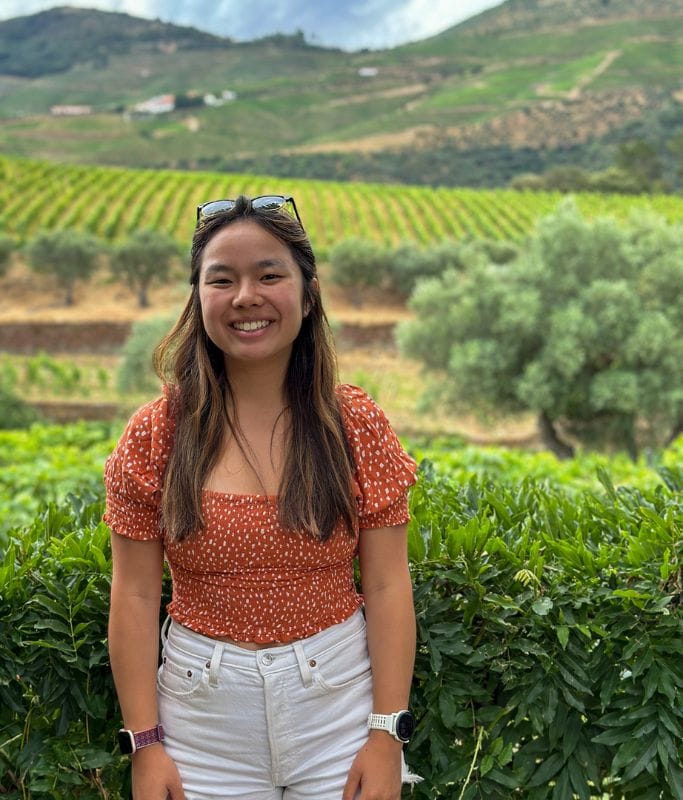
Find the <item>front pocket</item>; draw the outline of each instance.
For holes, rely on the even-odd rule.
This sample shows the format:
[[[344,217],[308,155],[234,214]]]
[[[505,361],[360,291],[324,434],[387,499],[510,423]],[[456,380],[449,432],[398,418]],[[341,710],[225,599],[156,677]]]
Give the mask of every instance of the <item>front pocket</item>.
[[[329,691],[341,690],[372,680],[371,666],[365,636],[359,635],[347,641],[344,645],[322,654],[314,659],[315,666],[312,665],[314,679],[320,686]]]
[[[174,697],[187,697],[198,693],[206,684],[206,675],[208,671],[204,664],[182,664],[174,662],[169,657],[164,657],[163,662],[157,672],[157,687],[162,693]]]

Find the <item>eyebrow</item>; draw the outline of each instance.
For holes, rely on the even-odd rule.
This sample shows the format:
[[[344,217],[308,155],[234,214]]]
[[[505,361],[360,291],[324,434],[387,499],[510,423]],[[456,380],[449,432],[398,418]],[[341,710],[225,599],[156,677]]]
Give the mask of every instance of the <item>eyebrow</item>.
[[[259,261],[249,266],[249,269],[256,271],[272,268],[286,268],[287,264],[283,260],[275,258],[267,258]],[[204,272],[204,276],[206,277],[225,272],[233,273],[236,271],[235,268],[227,264],[217,262],[207,266]]]

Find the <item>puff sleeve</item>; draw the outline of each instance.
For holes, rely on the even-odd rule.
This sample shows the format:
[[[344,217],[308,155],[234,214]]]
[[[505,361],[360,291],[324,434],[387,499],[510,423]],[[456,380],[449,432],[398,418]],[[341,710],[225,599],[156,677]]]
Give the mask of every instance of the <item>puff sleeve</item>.
[[[406,523],[409,519],[407,494],[409,487],[415,483],[417,466],[415,462],[403,448],[382,409],[360,388],[348,385],[338,387],[343,422],[356,462],[356,479],[359,491],[359,529],[377,528]]]
[[[168,413],[168,399],[165,395],[139,408],[130,419],[115,449],[105,462],[104,479],[106,494],[106,507],[103,519],[115,533],[137,540],[155,540],[163,539],[159,511],[164,472],[172,440],[172,426]]]

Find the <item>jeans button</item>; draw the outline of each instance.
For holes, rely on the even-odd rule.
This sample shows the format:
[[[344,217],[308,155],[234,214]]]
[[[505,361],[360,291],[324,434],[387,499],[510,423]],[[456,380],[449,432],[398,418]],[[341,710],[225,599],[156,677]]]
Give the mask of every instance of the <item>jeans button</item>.
[[[265,665],[269,665],[273,663],[273,658],[272,654],[268,653],[264,653],[262,657],[262,661]]]

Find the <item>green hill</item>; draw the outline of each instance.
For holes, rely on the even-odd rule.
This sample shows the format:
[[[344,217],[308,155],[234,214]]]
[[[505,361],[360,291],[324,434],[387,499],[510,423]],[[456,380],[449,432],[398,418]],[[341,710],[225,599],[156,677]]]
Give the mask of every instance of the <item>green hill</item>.
[[[0,74],[32,78],[64,72],[80,64],[90,65],[96,69],[106,68],[111,56],[148,53],[206,48],[225,47],[229,41],[186,27],[181,27],[155,20],[144,20],[122,13],[105,13],[70,7],[58,7],[29,16],[11,19],[0,24]]]
[[[510,0],[435,37],[393,49],[351,53],[311,46],[300,36],[281,36],[240,44],[185,28],[105,12],[62,9],[0,23],[0,106],[0,152],[11,155],[120,166],[264,172],[284,176],[423,183],[430,185],[501,185],[517,174],[567,163],[595,170],[612,164],[618,143],[644,138],[660,152],[665,176],[673,186],[680,180],[671,147],[683,133],[683,92],[680,78],[683,31],[683,0],[576,0]],[[175,94],[178,108],[169,114],[143,117],[127,114],[135,104],[160,94]],[[52,116],[49,109],[64,104],[90,106],[91,113],[82,117]],[[219,96],[228,89],[234,99],[212,108],[200,99],[209,93]]]

